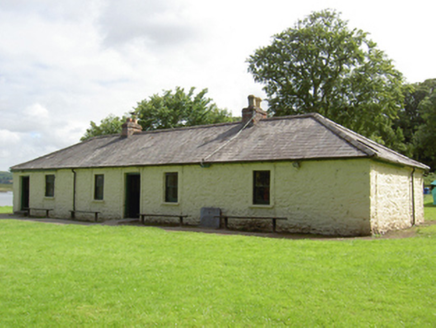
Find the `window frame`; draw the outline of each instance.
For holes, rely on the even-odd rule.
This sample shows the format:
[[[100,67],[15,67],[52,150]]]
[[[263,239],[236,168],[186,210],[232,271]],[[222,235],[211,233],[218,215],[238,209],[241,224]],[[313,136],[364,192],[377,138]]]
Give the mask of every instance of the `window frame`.
[[[271,198],[271,170],[254,170],[252,176],[253,180],[252,189],[252,205],[259,205],[268,206],[272,205]],[[260,183],[256,176],[258,174],[268,174],[268,176],[262,178],[262,180],[267,179],[267,183]],[[263,193],[264,197],[258,197]]]
[[[45,197],[53,198],[55,194],[55,175],[53,174],[46,174],[45,177]],[[52,177],[52,181],[50,181],[51,179]]]
[[[179,199],[179,176],[178,172],[165,172],[164,183],[164,202],[167,203],[178,203]],[[172,182],[171,179],[175,176],[175,180],[173,178]],[[174,198],[174,194],[175,192],[175,196]]]
[[[94,200],[99,201],[105,200],[104,199],[104,174],[95,174],[94,177]]]

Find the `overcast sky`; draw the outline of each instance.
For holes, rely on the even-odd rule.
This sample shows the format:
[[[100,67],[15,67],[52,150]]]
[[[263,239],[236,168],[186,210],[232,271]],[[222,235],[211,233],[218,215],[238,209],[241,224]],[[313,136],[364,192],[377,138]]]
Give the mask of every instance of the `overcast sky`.
[[[10,166],[26,161],[78,142],[91,121],[98,122],[109,114],[122,115],[136,106],[137,102],[163,90],[170,90],[178,86],[188,89],[193,85],[199,90],[208,87],[208,94],[220,108],[226,108],[236,115],[247,105],[247,97],[250,93],[264,98],[261,85],[255,84],[247,69],[246,58],[258,48],[269,44],[273,35],[282,31],[314,11],[331,8],[342,12],[342,18],[349,21],[350,27],[356,27],[370,33],[370,37],[394,61],[396,68],[404,74],[408,82],[419,82],[436,77],[435,53],[436,44],[434,40],[436,1],[313,1],[269,0],[265,1],[185,0],[0,0],[0,170],[8,170]]]

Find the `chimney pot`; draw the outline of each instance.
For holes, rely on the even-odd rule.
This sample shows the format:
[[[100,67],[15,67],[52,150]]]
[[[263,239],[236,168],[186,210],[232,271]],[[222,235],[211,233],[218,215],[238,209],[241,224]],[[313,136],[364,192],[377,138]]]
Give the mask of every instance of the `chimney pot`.
[[[255,102],[256,97],[253,95],[249,95],[248,98],[248,107],[255,107],[256,105],[256,100]]]
[[[248,107],[243,109],[242,112],[242,124],[247,124],[251,119],[250,125],[257,124],[260,120],[265,118],[267,117],[267,113],[260,108],[262,99],[253,95],[249,95],[248,98]]]
[[[121,137],[123,138],[127,138],[134,134],[135,133],[140,133],[142,130],[142,126],[138,124],[136,119],[128,118],[127,118],[125,123],[122,126],[122,130]]]
[[[256,107],[260,109],[261,109],[261,105],[262,99],[259,97],[255,97]]]

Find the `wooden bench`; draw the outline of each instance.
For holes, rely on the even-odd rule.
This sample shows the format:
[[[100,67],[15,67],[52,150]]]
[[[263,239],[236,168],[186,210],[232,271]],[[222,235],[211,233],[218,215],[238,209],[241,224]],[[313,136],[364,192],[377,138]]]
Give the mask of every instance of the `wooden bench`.
[[[49,215],[49,212],[53,210],[53,209],[42,208],[30,207],[29,208],[25,208],[23,209],[27,212],[27,216],[30,217],[31,211],[31,210],[38,211],[44,211],[46,212],[46,216],[48,219]]]
[[[253,220],[272,220],[272,232],[276,232],[276,221],[279,220],[287,220],[287,218],[285,217],[266,217],[246,216],[232,216],[222,215],[220,216],[214,216],[217,218],[222,218],[224,219],[224,223],[225,229],[228,229],[228,220],[230,219],[234,219]]]
[[[157,217],[174,218],[179,218],[179,223],[181,227],[183,224],[183,218],[185,218],[189,216],[187,215],[180,215],[162,214],[140,214],[140,216],[142,224],[145,224],[145,217]]]
[[[76,215],[76,213],[83,213],[94,214],[94,217],[96,223],[98,220],[98,216],[100,212],[96,211],[90,211],[76,210],[72,210],[70,211],[71,213],[71,219],[75,219]]]

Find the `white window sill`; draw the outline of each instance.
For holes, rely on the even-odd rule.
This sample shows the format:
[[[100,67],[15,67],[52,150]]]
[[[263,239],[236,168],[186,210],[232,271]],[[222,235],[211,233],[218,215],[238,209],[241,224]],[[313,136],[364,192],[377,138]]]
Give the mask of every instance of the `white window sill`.
[[[249,208],[262,209],[269,209],[274,208],[274,204],[262,205],[263,204],[256,205],[258,204],[253,204],[249,206]]]
[[[178,202],[163,202],[162,205],[169,206],[178,206],[181,204]]]

